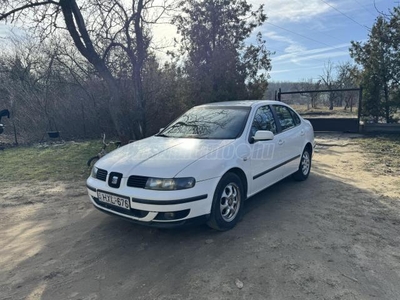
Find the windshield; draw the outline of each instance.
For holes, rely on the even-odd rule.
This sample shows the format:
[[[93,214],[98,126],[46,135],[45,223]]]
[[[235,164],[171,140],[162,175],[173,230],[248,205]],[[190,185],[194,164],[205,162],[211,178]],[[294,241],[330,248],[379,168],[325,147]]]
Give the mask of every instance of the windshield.
[[[168,137],[183,138],[218,139],[234,139],[240,136],[246,123],[247,117],[251,107],[200,107],[198,108],[193,108],[180,117],[161,132],[158,136]]]

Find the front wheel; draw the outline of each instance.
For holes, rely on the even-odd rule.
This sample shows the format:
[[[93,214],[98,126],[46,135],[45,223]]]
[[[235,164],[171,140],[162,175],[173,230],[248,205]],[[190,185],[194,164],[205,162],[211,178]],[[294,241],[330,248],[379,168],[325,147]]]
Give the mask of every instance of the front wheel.
[[[302,154],[300,163],[299,168],[297,172],[293,174],[293,178],[298,181],[303,181],[307,179],[309,175],[311,168],[311,155],[310,150],[306,148],[303,152]]]
[[[217,230],[222,231],[228,230],[234,227],[240,219],[242,215],[245,197],[242,183],[239,177],[233,173],[228,173],[223,176],[218,184],[214,194],[210,218],[207,224],[210,227]]]

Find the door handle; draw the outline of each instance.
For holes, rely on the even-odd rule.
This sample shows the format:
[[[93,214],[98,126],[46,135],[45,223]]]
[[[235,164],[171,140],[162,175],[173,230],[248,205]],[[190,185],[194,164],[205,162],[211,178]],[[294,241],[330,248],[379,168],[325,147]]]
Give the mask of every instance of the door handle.
[[[279,140],[278,143],[278,145],[283,145],[285,141],[283,140]]]

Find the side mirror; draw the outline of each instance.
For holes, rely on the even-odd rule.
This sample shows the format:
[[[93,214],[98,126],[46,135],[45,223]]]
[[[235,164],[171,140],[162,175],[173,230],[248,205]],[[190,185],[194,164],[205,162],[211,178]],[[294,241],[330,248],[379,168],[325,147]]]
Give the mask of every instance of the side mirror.
[[[262,141],[273,140],[274,138],[274,134],[270,131],[269,131],[260,130],[256,132],[253,138],[254,141]]]

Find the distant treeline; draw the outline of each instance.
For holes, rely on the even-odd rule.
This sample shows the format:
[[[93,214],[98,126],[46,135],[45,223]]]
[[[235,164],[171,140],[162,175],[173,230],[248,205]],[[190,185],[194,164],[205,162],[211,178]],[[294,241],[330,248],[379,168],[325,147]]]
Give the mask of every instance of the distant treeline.
[[[267,19],[262,7],[254,8],[245,1],[197,1],[193,0],[183,1],[166,0],[159,3],[152,1],[42,1],[36,0],[28,2],[18,0],[0,2],[0,20],[18,21],[25,25],[26,38],[19,36],[8,42],[0,56],[0,109],[7,108],[11,111],[11,119],[6,125],[7,136],[12,135],[14,128],[19,142],[39,141],[49,131],[59,131],[64,139],[99,137],[102,132],[119,137],[123,143],[133,139],[139,139],[154,133],[188,108],[202,103],[240,99],[261,99],[266,90],[268,74],[271,66],[266,42],[256,30]],[[180,36],[174,51],[169,51],[167,61],[160,62],[156,54],[165,49],[152,41],[153,25],[166,22],[174,23]]]
[[[396,113],[400,106],[400,42],[400,9],[396,7],[389,14],[378,17],[365,43],[353,42],[349,52],[358,65],[347,63],[336,66],[328,62],[318,79],[306,79],[301,82],[268,82],[271,60],[266,42],[257,30],[267,19],[262,5],[255,9],[245,1],[215,0],[163,1],[161,6],[153,1],[30,1],[0,1],[0,20],[23,23],[25,35],[3,40],[0,55],[0,109],[10,109],[11,118],[2,120],[6,127],[0,139],[28,143],[42,140],[50,132],[60,132],[63,139],[98,138],[103,131],[109,136],[117,136],[124,143],[132,139],[140,139],[155,133],[188,108],[208,102],[248,99],[275,98],[275,91],[331,90],[364,86],[362,116],[374,122],[397,122]],[[284,102],[305,106],[309,109],[327,108],[331,110],[338,108],[352,112],[358,105],[358,92],[305,93],[294,96],[283,96]],[[157,53],[166,49],[152,41],[154,24],[160,24],[171,21],[176,27],[180,37],[175,42],[175,51],[168,51],[168,59],[159,60]]]

